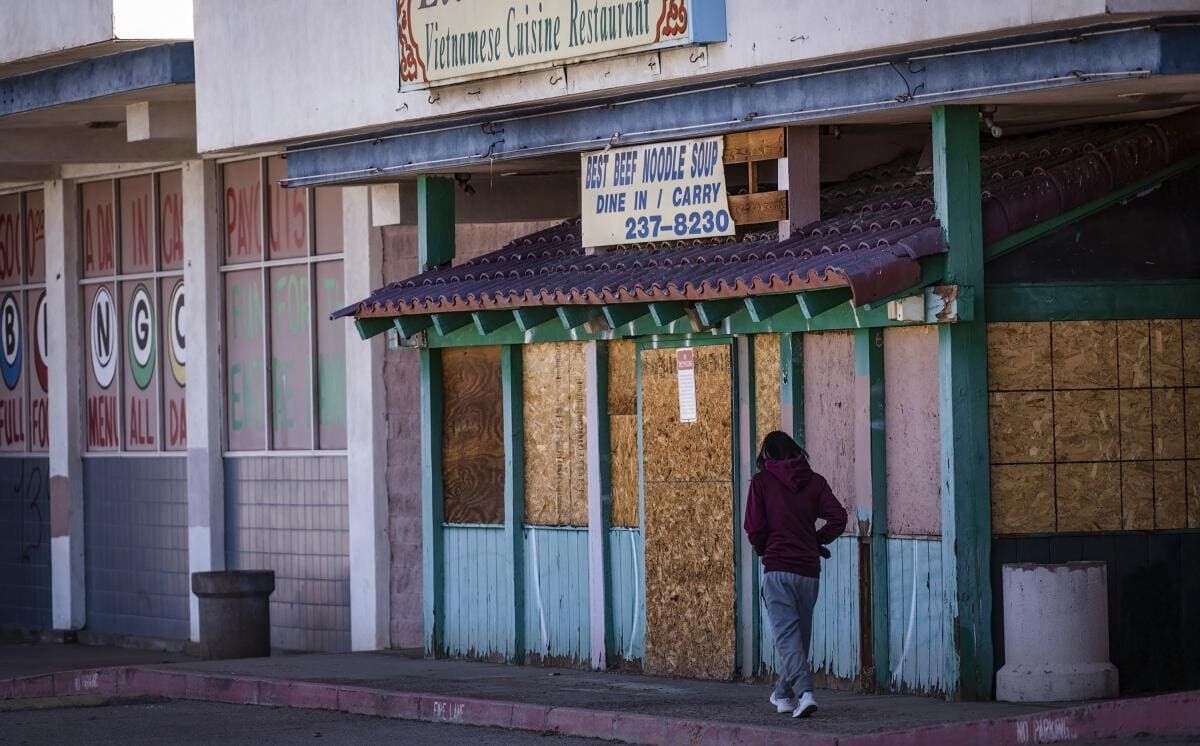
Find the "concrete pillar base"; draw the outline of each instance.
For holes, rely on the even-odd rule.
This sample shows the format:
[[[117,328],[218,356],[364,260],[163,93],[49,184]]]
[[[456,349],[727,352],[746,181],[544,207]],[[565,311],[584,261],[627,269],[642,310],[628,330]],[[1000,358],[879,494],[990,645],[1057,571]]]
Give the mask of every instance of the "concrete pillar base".
[[[997,700],[1013,702],[1039,702],[1068,701],[1113,698],[1118,695],[1118,670],[1110,663],[1078,663],[1074,664],[1055,664],[1050,671],[1046,666],[1006,665],[997,674]]]

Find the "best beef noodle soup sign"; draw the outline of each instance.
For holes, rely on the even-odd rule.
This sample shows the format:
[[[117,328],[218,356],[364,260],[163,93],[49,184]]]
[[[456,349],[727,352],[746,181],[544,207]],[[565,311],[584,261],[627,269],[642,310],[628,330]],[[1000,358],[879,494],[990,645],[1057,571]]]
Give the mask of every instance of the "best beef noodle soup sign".
[[[724,138],[719,137],[644,145],[582,154],[582,174],[583,242],[586,247],[678,240],[733,235],[736,229],[729,212],[723,160]]]

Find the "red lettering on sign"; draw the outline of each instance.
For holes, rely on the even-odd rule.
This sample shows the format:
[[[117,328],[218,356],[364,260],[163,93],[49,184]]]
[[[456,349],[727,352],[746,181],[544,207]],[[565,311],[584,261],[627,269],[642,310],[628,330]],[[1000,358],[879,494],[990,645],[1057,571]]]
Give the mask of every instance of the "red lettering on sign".
[[[161,220],[161,228],[163,233],[162,248],[162,264],[167,265],[179,263],[183,260],[182,213],[181,195],[177,193],[164,195]]]
[[[186,446],[187,435],[186,404],[184,398],[168,400],[168,444],[171,449]]]
[[[88,274],[111,272],[115,264],[114,260],[113,209],[111,203],[86,208],[84,216],[84,240],[85,270]]]
[[[129,415],[129,445],[146,446],[151,446],[155,444],[156,437],[151,420],[150,403],[145,399],[138,397],[131,397]]]
[[[306,190],[290,189],[274,186],[274,191],[271,208],[270,231],[269,244],[272,255],[283,253],[288,254],[302,253],[306,242],[307,230]]]
[[[226,219],[226,245],[227,257],[252,257],[261,254],[260,229],[260,217],[258,207],[259,182],[255,182],[251,187],[227,187],[225,197]]]
[[[99,449],[115,448],[118,444],[118,410],[116,397],[109,395],[88,397],[87,406],[88,430],[88,447]]]
[[[18,276],[19,272],[19,225],[18,214],[10,213],[0,213],[0,280],[9,280]]]
[[[0,400],[0,442],[6,449],[25,444],[25,423],[22,399]]]
[[[45,218],[44,209],[28,209],[26,215],[26,234],[27,266],[31,275],[35,268],[39,267],[42,260],[42,254],[44,250],[45,232]]]
[[[33,450],[43,451],[48,449],[48,400],[44,398],[32,399],[31,406],[31,446]]]
[[[138,265],[150,265],[151,261],[150,252],[149,235],[150,213],[149,196],[144,196],[133,201],[132,208],[134,263]]]

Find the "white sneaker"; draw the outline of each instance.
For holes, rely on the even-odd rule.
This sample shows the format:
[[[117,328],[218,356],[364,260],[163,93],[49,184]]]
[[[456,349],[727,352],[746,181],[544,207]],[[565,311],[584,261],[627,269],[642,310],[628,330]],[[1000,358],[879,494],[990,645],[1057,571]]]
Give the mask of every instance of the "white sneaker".
[[[818,706],[811,692],[805,691],[796,705],[792,713],[792,718],[804,718],[808,717],[817,711]]]
[[[776,707],[778,713],[783,714],[794,710],[797,707],[796,700],[788,698],[780,698],[773,691],[769,699],[770,703]]]

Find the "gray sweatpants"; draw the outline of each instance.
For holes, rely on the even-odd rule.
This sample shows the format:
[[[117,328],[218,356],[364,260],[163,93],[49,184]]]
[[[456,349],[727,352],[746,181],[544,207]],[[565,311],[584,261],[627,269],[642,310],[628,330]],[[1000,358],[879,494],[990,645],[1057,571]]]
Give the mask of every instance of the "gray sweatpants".
[[[782,698],[793,698],[813,689],[808,653],[811,640],[813,611],[818,595],[819,579],[781,571],[771,571],[763,575],[761,592],[773,633],[780,662],[779,678],[775,687],[775,695]]]

